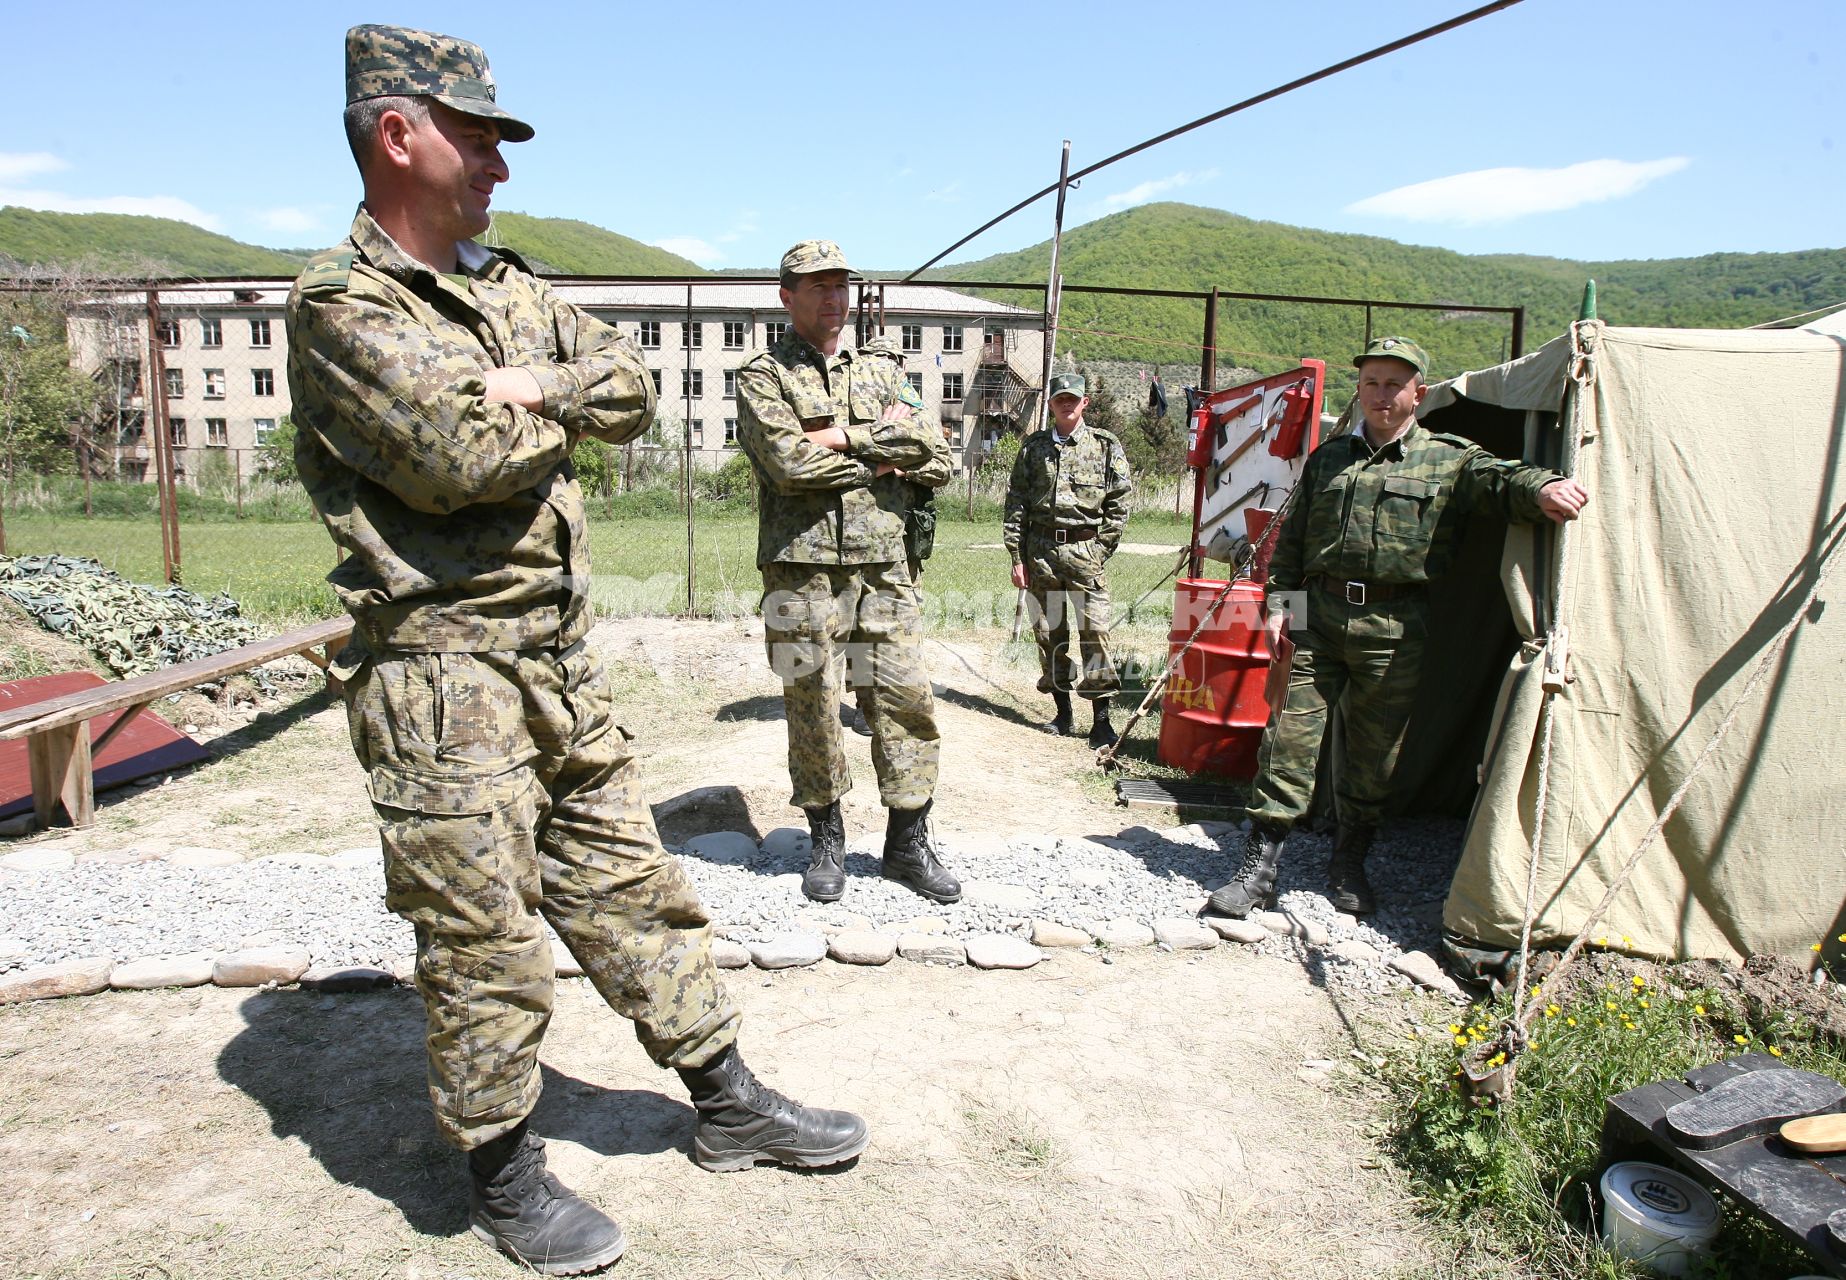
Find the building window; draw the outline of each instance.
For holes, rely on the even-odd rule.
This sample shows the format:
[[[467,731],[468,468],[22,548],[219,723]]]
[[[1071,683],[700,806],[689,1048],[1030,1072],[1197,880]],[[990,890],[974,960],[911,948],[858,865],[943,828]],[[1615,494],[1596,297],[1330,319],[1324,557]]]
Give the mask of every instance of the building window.
[[[250,330],[250,343],[253,348],[267,348],[271,346],[271,321],[266,318],[253,318],[249,320]]]
[[[737,372],[733,370],[726,370],[723,375],[723,396],[729,400],[736,397],[736,382]]]
[[[208,447],[223,448],[228,447],[228,435],[227,420],[222,418],[206,418],[206,425],[207,436],[206,441]]]
[[[912,389],[920,398],[922,393],[922,377],[921,373],[913,372],[907,372],[904,376]]]
[[[703,398],[703,370],[682,370],[682,397]]]
[[[765,342],[767,346],[773,346],[781,341],[787,332],[789,326],[787,322],[766,322],[765,327]]]
[[[638,335],[639,345],[644,348],[658,349],[661,343],[660,321],[640,321],[638,327]]]
[[[201,341],[203,346],[209,348],[217,348],[223,345],[221,320],[214,318],[201,318]]]
[[[703,420],[697,418],[688,420],[688,441],[702,446]]]
[[[265,397],[274,395],[274,382],[273,369],[252,369],[252,388],[254,396]]]
[[[224,399],[226,394],[226,377],[224,369],[205,369],[203,371],[204,387],[203,396],[208,399]]]
[[[184,370],[177,368],[166,368],[164,372],[165,388],[166,395],[169,399],[184,397]]]
[[[650,369],[649,372],[653,385],[656,398],[658,400],[662,393],[663,386],[662,377],[662,371],[658,369]]]
[[[963,373],[944,373],[942,400],[947,401],[960,401],[963,397]]]
[[[682,338],[682,349],[702,349],[702,322],[691,322],[683,325]]]
[[[724,420],[725,430],[724,447],[737,447],[737,428],[738,420],[734,417],[729,417]]]
[[[162,319],[159,323],[156,330],[158,340],[163,347],[170,348],[178,347],[180,343],[180,327],[178,321],[173,319]]]
[[[144,416],[139,412],[130,412],[121,417],[117,438],[119,445],[133,445],[141,442],[144,434]]]
[[[741,350],[746,345],[748,323],[741,321],[725,321],[723,331],[725,349],[734,350]]]
[[[943,325],[942,330],[942,350],[946,353],[963,351],[963,327],[958,325]]]
[[[916,353],[922,350],[922,326],[906,324],[901,327],[901,350],[907,353]]]
[[[185,418],[171,418],[169,422],[169,430],[170,442],[173,447],[180,448],[186,447],[187,441],[187,422]]]
[[[276,419],[258,418],[253,420],[253,435],[254,443],[258,448],[266,445],[276,426]]]

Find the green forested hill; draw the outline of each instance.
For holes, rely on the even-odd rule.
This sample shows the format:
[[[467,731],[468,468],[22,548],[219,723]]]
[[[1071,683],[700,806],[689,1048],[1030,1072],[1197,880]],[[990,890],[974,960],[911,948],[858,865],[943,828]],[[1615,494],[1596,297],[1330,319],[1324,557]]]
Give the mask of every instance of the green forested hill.
[[[0,209],[0,256],[25,264],[81,264],[95,271],[174,276],[295,275],[314,250],[274,250],[251,246],[177,220],[131,215],[49,213],[8,206]],[[582,221],[497,212],[488,241],[512,247],[541,271],[569,274],[704,275],[703,269],[684,258]]]
[[[216,275],[295,275],[306,259],[303,255],[251,246],[178,220],[136,215],[54,213],[7,206],[0,208],[0,255],[28,265],[59,264],[80,265],[101,273],[119,272],[171,276]]]
[[[487,242],[512,248],[542,273],[601,275],[660,275],[679,276],[707,274],[702,267],[675,254],[585,222],[570,219],[539,217],[509,212],[497,212]]]
[[[1741,328],[1846,299],[1846,249],[1776,254],[1718,254],[1700,258],[1597,263],[1517,256],[1471,256],[1378,238],[1310,230],[1183,204],[1165,203],[1138,207],[1077,227],[1063,237],[1060,267],[1067,284],[1240,291],[1527,307],[1527,350],[1558,334],[1576,315],[1585,279],[1597,280],[1599,315],[1616,324]],[[1220,366],[1230,363],[1270,372],[1305,354],[1326,359],[1332,373],[1345,363],[1365,329],[1362,309],[1224,300],[1219,315]],[[1200,343],[1203,311],[1195,301],[1064,294],[1062,322],[1078,357],[1170,362]],[[1374,309],[1374,333],[1404,333],[1426,344],[1442,376],[1496,362],[1510,331],[1508,319],[1451,313]],[[1041,281],[1049,268],[1049,241],[1017,252],[937,269],[928,274],[943,279]],[[1036,296],[996,293],[996,299],[1032,305]]]

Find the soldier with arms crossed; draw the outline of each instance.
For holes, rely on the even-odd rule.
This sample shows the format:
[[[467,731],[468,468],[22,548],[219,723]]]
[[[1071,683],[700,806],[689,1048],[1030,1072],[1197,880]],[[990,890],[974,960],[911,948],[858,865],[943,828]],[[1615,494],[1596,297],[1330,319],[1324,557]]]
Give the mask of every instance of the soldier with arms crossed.
[[[472,1231],[540,1274],[576,1274],[612,1263],[626,1247],[621,1228],[546,1172],[543,1144],[527,1127],[540,1090],[538,1051],[554,999],[548,921],[611,1007],[630,1019],[651,1058],[680,1072],[697,1108],[696,1160],[722,1171],[767,1162],[816,1167],[850,1160],[867,1146],[866,1126],[853,1114],[801,1107],[757,1082],[736,1051],[739,1015],[715,975],[709,921],[683,868],[660,847],[627,733],[614,720],[604,666],[583,640],[592,623],[584,503],[569,457],[583,436],[619,444],[645,431],[656,408],[650,377],[631,341],[551,293],[513,254],[479,246],[494,188],[509,177],[499,144],[530,139],[533,129],[500,108],[482,50],[460,39],[392,27],[358,26],[347,33],[347,133],[366,193],[347,242],[311,261],[290,295],[287,315],[297,463],[313,504],[346,557],[329,579],[355,622],[354,642],[334,664],[347,696],[351,735],[381,827],[388,905],[415,926],[417,987],[426,1007],[429,1088],[441,1134],[469,1157]]]
[[[737,378],[738,440],[752,462],[760,486],[758,562],[764,581],[765,638],[770,665],[783,681],[793,804],[805,811],[814,841],[802,891],[814,901],[833,902],[843,895],[845,835],[841,799],[852,786],[837,719],[842,671],[871,730],[871,750],[882,802],[888,810],[881,874],[938,903],[959,901],[962,887],[939,859],[928,823],[938,771],[940,740],[921,650],[921,614],[904,547],[907,472],[948,475],[947,448],[934,415],[922,408],[893,362],[842,346],[850,269],[837,244],[812,239],[793,246],[780,261],[780,297],[791,321],[781,340],[740,367]]]
[[[1364,915],[1376,906],[1364,863],[1382,813],[1419,679],[1428,618],[1428,584],[1450,568],[1458,516],[1473,510],[1492,510],[1515,522],[1575,520],[1589,496],[1579,483],[1543,468],[1500,459],[1462,438],[1430,433],[1415,418],[1426,391],[1427,354],[1416,343],[1394,336],[1374,341],[1355,359],[1363,428],[1327,441],[1311,455],[1276,539],[1265,592],[1272,649],[1285,624],[1298,641],[1285,705],[1272,717],[1262,742],[1248,815],[1251,825],[1236,874],[1210,896],[1203,913],[1240,918],[1273,902],[1280,855],[1288,832],[1308,810],[1329,709],[1345,698],[1345,749],[1336,787],[1337,833],[1328,875],[1328,896],[1338,910]],[[1289,614],[1289,598],[1305,601],[1305,618]]]

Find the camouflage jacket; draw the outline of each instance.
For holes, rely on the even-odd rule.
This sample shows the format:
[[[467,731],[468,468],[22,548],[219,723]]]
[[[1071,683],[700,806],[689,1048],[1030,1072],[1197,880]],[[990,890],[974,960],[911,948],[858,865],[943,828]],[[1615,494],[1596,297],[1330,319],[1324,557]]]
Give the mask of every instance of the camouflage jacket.
[[[1025,436],[1011,472],[1004,508],[1004,542],[1014,564],[1021,563],[1033,539],[1050,540],[1053,529],[1093,527],[1105,554],[1112,554],[1120,541],[1128,518],[1128,499],[1132,489],[1132,479],[1124,448],[1114,434],[1081,423],[1068,444],[1058,445],[1050,426]]]
[[[1540,489],[1561,477],[1545,468],[1499,458],[1463,438],[1433,434],[1416,422],[1403,435],[1374,453],[1360,429],[1325,442],[1309,457],[1295,498],[1283,520],[1269,567],[1270,591],[1295,591],[1311,576],[1386,584],[1418,583],[1440,578],[1450,565],[1461,516],[1487,510],[1516,523],[1543,519],[1537,500]]]
[[[581,435],[620,444],[647,429],[655,409],[654,387],[636,348],[616,331],[558,299],[512,255],[463,244],[462,285],[411,258],[361,208],[346,243],[311,260],[287,302],[288,368],[299,472],[317,511],[346,557],[328,577],[369,648],[426,652],[510,650],[574,642],[590,629],[589,554],[583,499],[568,458]],[[542,414],[485,399],[484,370],[511,366],[530,368],[545,396]]]
[[[779,561],[847,565],[904,560],[903,532],[908,501],[906,479],[939,485],[947,480],[953,465],[936,416],[927,411],[891,360],[858,357],[849,349],[828,358],[790,328],[776,344],[748,360],[737,372],[738,441],[752,462],[759,486],[758,565]],[[838,453],[807,440],[803,427],[843,426],[848,449]],[[879,421],[887,406],[903,403],[911,412],[890,422]],[[878,465],[887,463],[908,473],[874,478]]]

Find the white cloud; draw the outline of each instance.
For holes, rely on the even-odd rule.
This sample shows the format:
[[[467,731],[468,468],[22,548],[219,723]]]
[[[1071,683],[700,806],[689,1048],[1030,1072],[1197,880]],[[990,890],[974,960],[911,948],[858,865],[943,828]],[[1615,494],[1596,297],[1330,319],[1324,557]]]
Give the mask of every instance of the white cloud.
[[[1555,212],[1632,195],[1654,181],[1688,167],[1689,157],[1677,156],[1642,162],[1599,159],[1552,169],[1507,167],[1479,170],[1396,188],[1347,205],[1346,212],[1401,218],[1412,221],[1474,225],[1507,221],[1537,213]]]
[[[322,223],[319,218],[303,209],[292,207],[278,207],[258,212],[257,219],[266,229],[286,234],[308,234],[318,229]]]
[[[715,266],[724,260],[725,254],[712,244],[700,238],[688,236],[665,237],[651,242],[655,246],[704,266]]]
[[[45,152],[23,153],[12,153],[0,152],[0,186],[41,174],[61,171],[69,167],[67,163],[57,156]]]
[[[1176,189],[1208,182],[1218,176],[1216,168],[1200,171],[1179,171],[1167,177],[1144,182],[1125,191],[1112,194],[1103,198],[1103,207],[1115,211],[1146,203],[1165,193]]]

